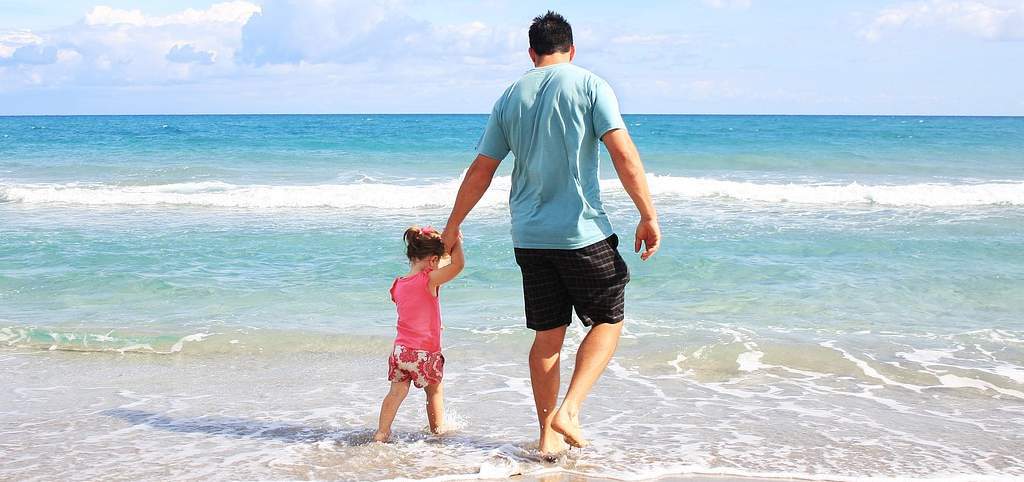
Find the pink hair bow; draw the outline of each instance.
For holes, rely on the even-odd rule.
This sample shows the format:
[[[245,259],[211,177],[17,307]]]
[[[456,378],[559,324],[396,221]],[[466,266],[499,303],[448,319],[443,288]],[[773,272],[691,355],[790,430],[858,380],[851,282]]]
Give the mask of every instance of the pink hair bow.
[[[432,235],[437,233],[437,232],[433,227],[429,226],[425,226],[420,229],[420,233],[423,235],[427,236]]]

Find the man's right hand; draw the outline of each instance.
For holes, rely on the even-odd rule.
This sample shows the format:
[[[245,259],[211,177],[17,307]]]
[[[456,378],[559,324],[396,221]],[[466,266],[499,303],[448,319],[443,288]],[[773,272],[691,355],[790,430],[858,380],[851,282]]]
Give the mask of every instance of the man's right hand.
[[[661,236],[660,227],[656,219],[641,219],[637,227],[635,237],[635,252],[641,252],[641,246],[645,248],[640,258],[645,261],[655,254],[660,246],[660,242]]]
[[[442,236],[446,254],[450,254],[460,235],[460,226],[462,222],[473,208],[479,201],[488,188],[501,161],[486,156],[479,153],[465,174]]]

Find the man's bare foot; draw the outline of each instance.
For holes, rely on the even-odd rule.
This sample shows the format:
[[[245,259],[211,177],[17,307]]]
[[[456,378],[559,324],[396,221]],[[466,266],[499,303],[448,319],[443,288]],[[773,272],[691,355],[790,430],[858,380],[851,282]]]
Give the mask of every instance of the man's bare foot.
[[[373,435],[373,441],[376,442],[387,443],[390,437],[390,433],[378,431]]]
[[[587,447],[590,443],[583,437],[578,420],[578,413],[568,414],[564,408],[560,408],[555,414],[551,424],[553,430],[564,436],[566,442],[571,446],[579,448]]]

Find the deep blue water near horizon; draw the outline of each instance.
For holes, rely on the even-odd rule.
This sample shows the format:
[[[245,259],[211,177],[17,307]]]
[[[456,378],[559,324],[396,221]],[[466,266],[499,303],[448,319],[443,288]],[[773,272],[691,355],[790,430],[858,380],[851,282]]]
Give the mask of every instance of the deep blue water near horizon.
[[[260,115],[0,117],[0,362],[16,389],[0,397],[0,446],[13,448],[0,466],[0,478],[98,478],[116,465],[141,478],[373,479],[487,473],[497,477],[559,468],[593,476],[636,478],[699,473],[844,479],[958,477],[963,480],[1022,478],[1024,386],[1024,117],[626,115],[626,120],[646,164],[665,236],[663,249],[647,264],[629,252],[636,214],[603,153],[604,202],[632,272],[623,345],[591,399],[583,419],[596,447],[548,467],[528,454],[534,424],[525,359],[531,334],[524,327],[519,277],[508,233],[507,200],[512,157],[505,160],[491,189],[464,226],[468,267],[443,293],[451,435],[438,445],[420,432],[422,407],[404,409],[398,420],[399,443],[381,447],[364,444],[385,387],[382,368],[393,332],[394,309],[385,295],[392,278],[403,273],[401,231],[410,224],[442,225],[487,116],[481,115]],[[564,368],[584,331],[571,329]],[[120,454],[101,463],[89,456],[97,447]],[[495,426],[494,407],[507,408],[503,425]],[[292,430],[287,437],[252,436],[269,431]],[[49,454],[68,453],[68,463]]]

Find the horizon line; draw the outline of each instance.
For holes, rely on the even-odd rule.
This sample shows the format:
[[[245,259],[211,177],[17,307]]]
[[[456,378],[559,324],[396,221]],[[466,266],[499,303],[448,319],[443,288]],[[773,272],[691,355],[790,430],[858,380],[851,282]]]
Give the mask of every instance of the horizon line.
[[[451,116],[487,116],[490,112],[470,113],[416,112],[399,113],[347,112],[337,113],[129,113],[114,114],[108,113],[48,114],[0,114],[0,118],[61,117],[176,117],[199,116],[430,116],[434,115]],[[689,116],[726,117],[730,116],[745,117],[963,117],[986,118],[1024,118],[1024,113],[1020,114],[910,114],[906,113],[894,114],[875,113],[867,114],[811,114],[803,113],[799,114],[789,113],[623,113],[624,116]]]

